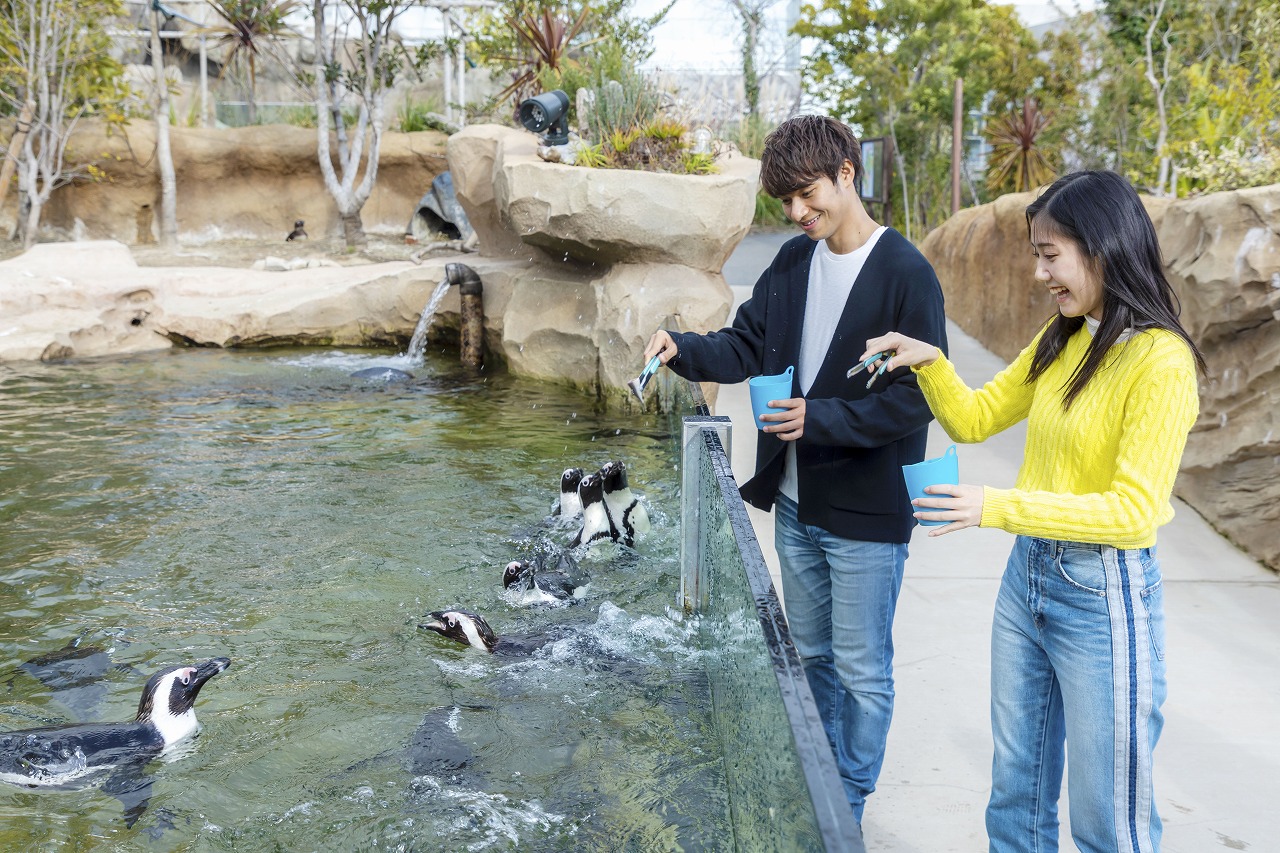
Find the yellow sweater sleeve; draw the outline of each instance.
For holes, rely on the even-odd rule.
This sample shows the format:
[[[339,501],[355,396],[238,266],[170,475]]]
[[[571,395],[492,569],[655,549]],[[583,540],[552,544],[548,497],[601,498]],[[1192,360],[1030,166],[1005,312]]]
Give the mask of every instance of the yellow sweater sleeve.
[[[919,385],[935,417],[953,441],[964,443],[978,443],[1016,424],[1027,416],[1033,399],[1034,387],[1025,382],[1038,337],[1016,358],[1016,360],[979,390],[969,389],[958,375],[952,363],[942,354],[931,364],[915,370]]]
[[[1145,548],[1155,544],[1157,528],[1173,517],[1171,494],[1188,434],[1198,415],[1198,391],[1193,356],[1183,341],[1172,333],[1144,332],[1112,349],[1109,359],[1067,411],[1062,408],[1062,389],[1082,356],[1088,337],[1073,339],[1054,365],[1028,387],[1023,381],[1031,347],[980,392],[967,391],[950,366],[935,364],[919,371],[920,385],[940,421],[954,440],[980,440],[1010,425],[1015,414],[1024,413],[1029,421],[1023,462],[1014,489],[985,488],[981,526],[1050,539],[1114,545],[1119,548]]]

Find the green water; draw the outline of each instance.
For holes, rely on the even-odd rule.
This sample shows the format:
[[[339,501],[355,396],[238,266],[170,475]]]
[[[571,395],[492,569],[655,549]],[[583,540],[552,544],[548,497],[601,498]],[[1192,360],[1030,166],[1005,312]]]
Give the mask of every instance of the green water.
[[[496,372],[474,373],[434,355],[408,385],[365,384],[348,376],[354,369],[398,362],[392,355],[306,351],[248,353],[200,349],[101,362],[0,367],[0,730],[74,721],[66,704],[18,666],[75,640],[107,650],[117,667],[104,674],[94,720],[131,720],[146,676],[160,667],[228,656],[233,667],[205,686],[196,708],[204,731],[173,759],[151,764],[151,806],[130,830],[117,801],[101,790],[33,791],[0,784],[0,850],[618,850],[723,849],[729,808],[695,629],[672,610],[678,579],[678,498],[673,423],[660,416],[600,413],[581,395]],[[572,532],[546,526],[564,466],[591,468],[622,458],[653,519],[654,531],[631,552],[610,545],[582,562],[594,579],[585,604],[559,608],[520,609],[502,598],[503,565],[539,543],[567,541]],[[457,646],[415,626],[426,611],[460,605],[484,614],[499,635],[540,635],[564,627],[569,635],[525,657],[503,657]],[[414,733],[428,715],[445,722],[450,744],[472,755],[464,774],[449,778],[415,771]]]

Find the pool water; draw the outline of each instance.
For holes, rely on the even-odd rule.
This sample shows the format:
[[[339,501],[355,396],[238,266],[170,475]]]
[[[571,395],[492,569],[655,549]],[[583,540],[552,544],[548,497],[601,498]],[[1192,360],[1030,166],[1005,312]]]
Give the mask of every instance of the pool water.
[[[233,666],[205,686],[196,707],[204,731],[190,745],[149,766],[150,806],[130,829],[118,801],[102,790],[29,790],[0,784],[0,849],[365,850],[694,850],[726,847],[729,805],[697,628],[673,608],[679,574],[676,423],[661,415],[605,413],[580,393],[495,372],[463,369],[451,354],[430,353],[411,383],[363,382],[349,374],[374,365],[406,368],[403,357],[377,352],[186,350],[99,362],[0,366],[0,730],[91,720],[132,720],[145,677],[161,667],[229,656]],[[563,467],[592,468],[622,458],[655,528],[632,550],[608,544],[581,558],[593,581],[584,603],[524,609],[504,599],[500,576],[507,561],[568,541],[574,532],[549,521]],[[484,614],[499,636],[524,639],[533,650],[507,656],[466,648],[416,627],[423,613],[457,605]],[[71,641],[111,659],[85,691],[52,690],[20,667],[24,661],[62,649]]]

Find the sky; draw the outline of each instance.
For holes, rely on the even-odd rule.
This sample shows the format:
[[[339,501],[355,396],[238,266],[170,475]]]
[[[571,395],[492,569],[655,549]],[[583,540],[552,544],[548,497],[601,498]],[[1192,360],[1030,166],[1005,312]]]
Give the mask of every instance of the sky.
[[[727,0],[677,0],[666,19],[653,31],[655,53],[645,64],[645,68],[670,70],[693,69],[708,71],[741,69],[741,62],[737,39],[740,29],[730,12]],[[1030,26],[1061,19],[1063,15],[1051,3],[1028,0],[1013,0],[1012,4],[1025,25]],[[778,33],[784,31],[787,11],[793,0],[779,0],[769,9],[771,24]],[[637,15],[652,15],[663,7],[663,0],[634,0],[632,8]],[[1094,0],[1061,0],[1058,6],[1071,14],[1076,8],[1089,9],[1096,5]]]

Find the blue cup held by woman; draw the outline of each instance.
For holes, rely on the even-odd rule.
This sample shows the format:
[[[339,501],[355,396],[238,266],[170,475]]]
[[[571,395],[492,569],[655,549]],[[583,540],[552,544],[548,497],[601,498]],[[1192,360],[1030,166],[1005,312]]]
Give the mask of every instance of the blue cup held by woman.
[[[925,493],[925,487],[933,485],[958,485],[958,460],[956,447],[953,443],[941,456],[913,464],[902,466],[905,483],[911,499],[947,496],[935,494],[931,495]],[[919,524],[927,526],[940,526],[951,522],[917,519]],[[917,508],[918,511],[939,511],[935,509]]]
[[[769,401],[792,399],[792,380],[795,366],[789,366],[782,374],[751,377],[748,382],[751,404],[757,427],[762,429],[768,422],[762,423],[759,419],[762,415],[786,411],[786,408],[769,407]]]

